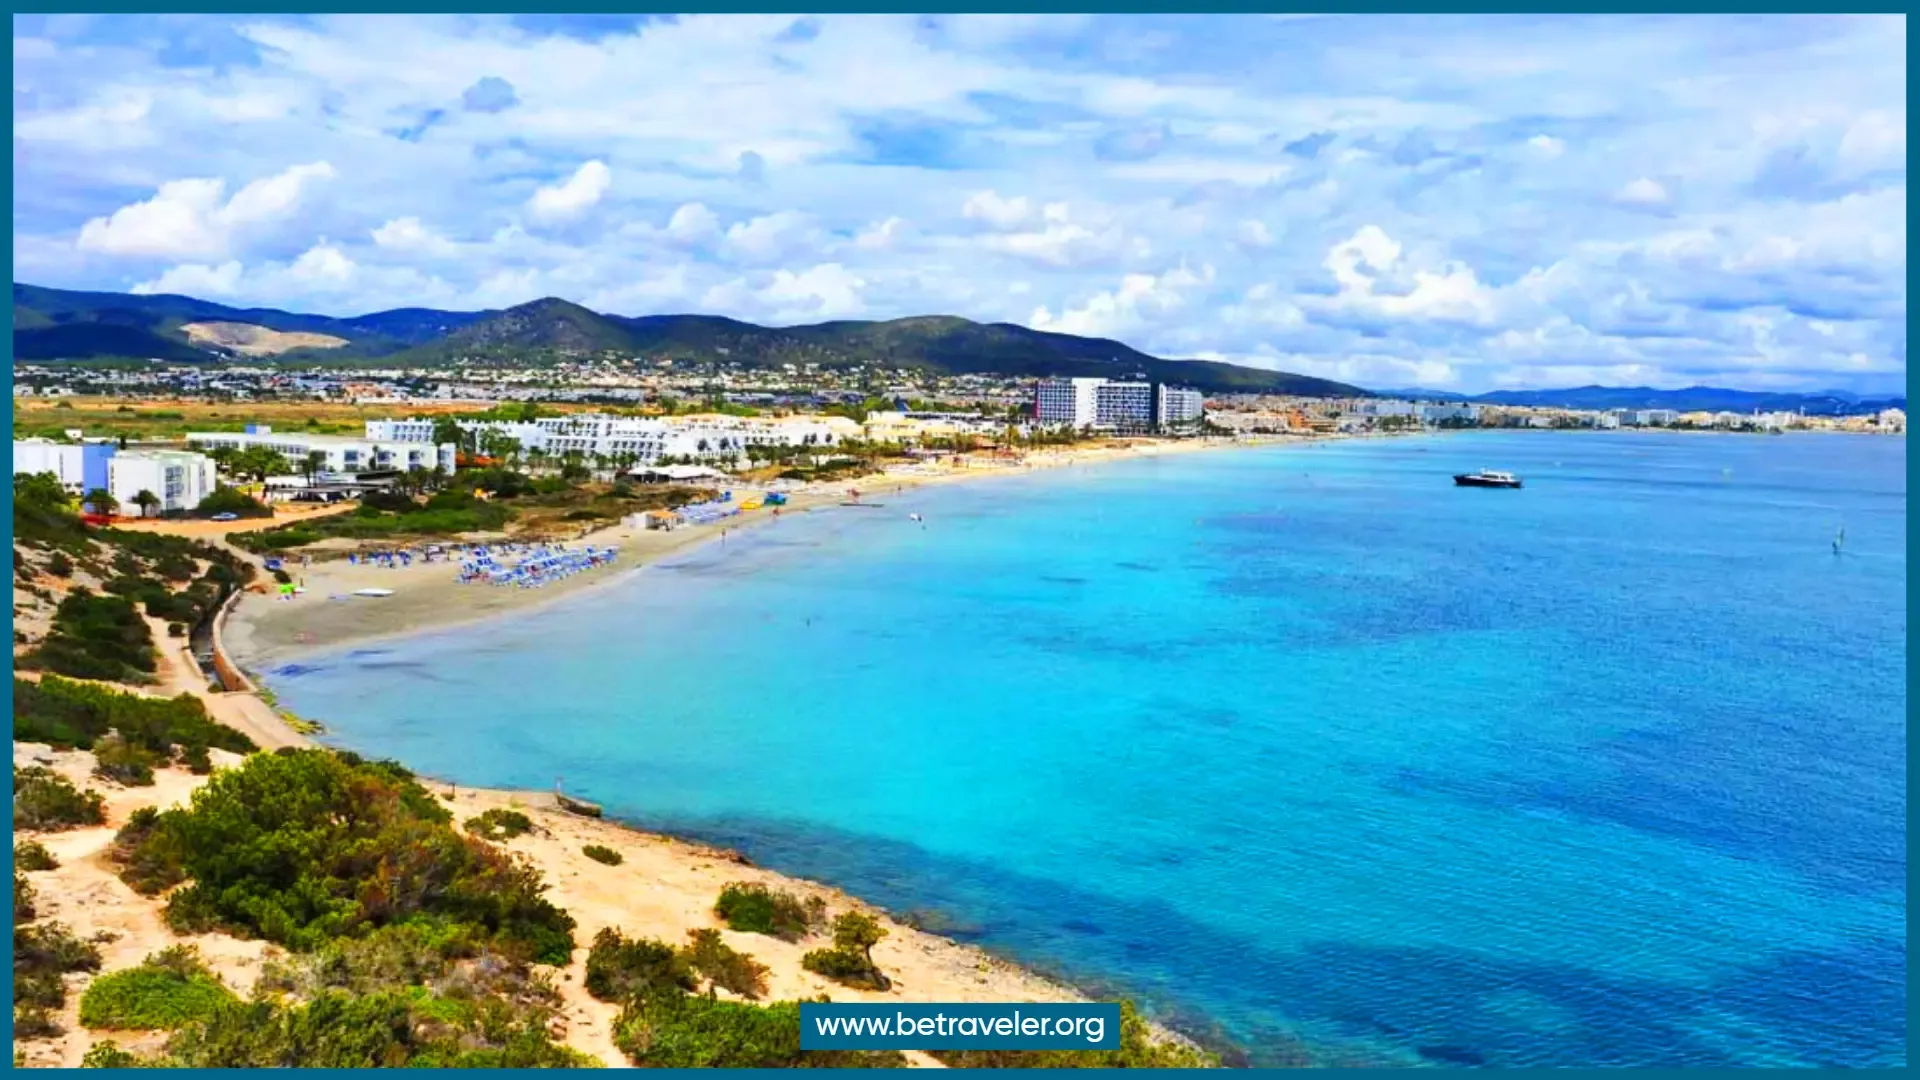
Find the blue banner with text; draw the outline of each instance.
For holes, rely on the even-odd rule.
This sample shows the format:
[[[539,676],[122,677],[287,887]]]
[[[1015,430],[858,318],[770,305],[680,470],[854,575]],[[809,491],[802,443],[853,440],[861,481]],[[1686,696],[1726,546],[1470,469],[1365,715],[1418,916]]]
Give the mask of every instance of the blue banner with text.
[[[801,1049],[812,1050],[1109,1050],[1120,1047],[1120,1008],[1118,1004],[909,1004],[801,1003]]]

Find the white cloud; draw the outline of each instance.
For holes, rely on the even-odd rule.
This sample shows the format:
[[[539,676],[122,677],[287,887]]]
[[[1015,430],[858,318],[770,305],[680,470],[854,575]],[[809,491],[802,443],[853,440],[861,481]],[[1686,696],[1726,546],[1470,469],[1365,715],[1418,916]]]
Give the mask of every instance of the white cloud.
[[[600,160],[590,160],[582,165],[566,180],[558,184],[539,188],[528,202],[528,208],[535,218],[550,221],[564,220],[578,215],[599,202],[611,186],[612,174],[608,166]]]
[[[323,240],[300,255],[288,269],[287,274],[290,280],[296,284],[315,291],[336,292],[348,288],[353,282],[357,269],[353,260],[337,247]]]
[[[424,226],[416,216],[391,219],[371,232],[371,237],[378,247],[403,254],[415,254],[428,257],[444,257],[454,254],[458,249],[455,244]]]
[[[1567,146],[1564,140],[1544,134],[1538,134],[1528,139],[1528,145],[1542,155],[1550,158],[1562,156]]]
[[[215,266],[196,264],[178,265],[163,272],[157,278],[134,285],[130,291],[139,295],[174,294],[201,297],[224,297],[232,295],[238,290],[243,273],[243,265],[237,261],[229,261]]]
[[[777,271],[768,285],[760,291],[759,298],[772,307],[781,319],[810,318],[840,318],[859,314],[866,309],[861,294],[867,283],[838,263],[820,264],[798,273],[786,270]]]
[[[893,246],[908,228],[908,224],[902,217],[894,216],[871,225],[859,233],[855,238],[855,245],[860,248],[873,251],[884,250]]]
[[[1658,182],[1649,178],[1642,177],[1627,183],[1616,194],[1616,199],[1620,202],[1631,205],[1652,207],[1665,205],[1669,200],[1669,193],[1665,186]]]
[[[726,231],[723,247],[728,254],[745,261],[762,263],[777,261],[796,249],[818,242],[819,231],[810,216],[795,211],[782,211],[735,223]]]
[[[214,257],[226,253],[238,235],[294,215],[310,182],[332,178],[336,173],[326,161],[295,166],[273,176],[251,182],[224,202],[225,182],[219,179],[186,179],[163,183],[151,199],[122,207],[108,216],[89,219],[81,228],[76,245],[82,250],[121,256],[176,258]]]
[[[992,228],[1003,230],[1013,230],[1032,222],[1037,216],[1037,208],[1031,200],[1024,196],[1005,198],[992,190],[976,192],[966,200],[962,207],[962,216],[968,220],[980,221]]]
[[[701,203],[694,202],[681,205],[675,210],[666,227],[667,235],[676,241],[690,244],[704,242],[717,236],[719,232],[719,220],[716,214]]]
[[[1270,248],[1276,241],[1271,231],[1265,223],[1257,219],[1248,219],[1241,222],[1236,231],[1236,237],[1239,243],[1249,248]]]
[[[1118,288],[1094,294],[1077,307],[1064,309],[1057,317],[1045,306],[1037,308],[1027,321],[1033,329],[1088,336],[1110,337],[1131,332],[1182,307],[1191,291],[1214,280],[1214,268],[1209,264],[1197,273],[1182,265],[1162,274],[1128,274],[1123,277]]]
[[[1331,313],[1348,312],[1396,319],[1439,320],[1490,323],[1494,315],[1494,292],[1479,282],[1472,268],[1451,262],[1436,270],[1414,269],[1411,273],[1411,288],[1404,293],[1378,292],[1381,277],[1395,271],[1401,262],[1403,248],[1378,226],[1366,225],[1347,240],[1332,246],[1322,264],[1340,288],[1334,297],[1303,296],[1299,302],[1309,309]]]

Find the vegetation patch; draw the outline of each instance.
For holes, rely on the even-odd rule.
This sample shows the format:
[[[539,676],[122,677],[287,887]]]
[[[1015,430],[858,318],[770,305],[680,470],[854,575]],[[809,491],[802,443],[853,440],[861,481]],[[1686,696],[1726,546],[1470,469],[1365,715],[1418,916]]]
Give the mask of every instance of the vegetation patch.
[[[59,864],[56,859],[40,841],[19,841],[14,845],[13,855],[16,869],[29,872],[49,871],[58,868]]]
[[[58,605],[49,634],[40,644],[20,658],[21,665],[75,677],[130,683],[150,682],[156,663],[151,632],[132,602],[125,597],[95,594],[77,586]]]
[[[724,943],[718,930],[707,928],[689,930],[689,943],[682,953],[693,971],[707,979],[711,984],[748,999],[758,999],[767,993],[766,976],[769,968],[757,962],[749,955],[737,952]]]
[[[583,854],[595,861],[611,866],[617,866],[623,864],[624,856],[619,852],[603,845],[590,844],[583,847]]]
[[[62,1031],[52,1017],[66,1002],[65,975],[75,972],[99,970],[101,961],[97,947],[75,937],[68,928],[57,923],[32,926],[15,926],[13,940],[13,1001],[16,1039],[57,1035]]]
[[[874,917],[858,912],[846,912],[836,918],[833,924],[833,944],[831,948],[810,951],[803,956],[802,965],[805,969],[857,988],[884,991],[891,987],[891,982],[877,967],[871,956],[871,949],[889,933]]]
[[[614,928],[604,928],[597,934],[589,953],[584,984],[590,994],[602,1001],[623,1002],[638,994],[658,989],[692,991],[697,985],[686,957],[669,944],[653,939],[627,939]]]
[[[906,1058],[896,1051],[804,1051],[800,1049],[800,1007],[798,1002],[782,1002],[765,1006],[701,997],[669,989],[650,992],[631,1001],[615,1021],[614,1042],[634,1064],[645,1067],[678,1068],[890,1068],[906,1066]]]
[[[545,884],[534,867],[452,827],[451,816],[405,769],[389,762],[368,762],[353,754],[291,748],[250,757],[240,767],[216,773],[185,808],[135,814],[116,839],[114,854],[128,883],[148,896],[188,881],[167,900],[168,924],[185,933],[219,927],[267,939],[297,951],[318,950],[337,938],[365,935],[385,926],[424,922],[448,926],[503,953],[540,963],[565,964],[572,953],[574,919],[545,898]]]
[[[14,829],[19,830],[55,831],[105,824],[104,800],[98,792],[77,790],[65,777],[41,765],[14,769]]]
[[[93,684],[47,676],[37,681],[14,679],[14,735],[15,741],[42,742],[63,748],[92,749],[98,741],[111,734],[164,760],[173,755],[175,748],[213,747],[245,755],[258,748],[245,734],[212,720],[201,700],[189,693],[166,699],[125,692]]]
[[[294,1068],[541,1068],[598,1066],[599,1062],[557,1043],[551,1033],[559,1018],[560,999],[549,978],[512,955],[489,948],[464,925],[438,919],[383,927],[363,937],[335,940],[313,952],[267,963],[252,1001],[223,998],[206,1014],[178,1027],[161,1053],[146,1059],[105,1043],[98,1044],[83,1063],[91,1067]]]
[[[516,838],[531,831],[533,824],[530,818],[522,812],[504,808],[492,808],[464,822],[467,831],[485,839],[498,842]]]
[[[175,946],[148,957],[141,965],[95,978],[82,995],[79,1015],[82,1026],[98,1030],[171,1030],[209,1018],[223,1006],[238,998],[208,970],[192,946]]]
[[[724,885],[713,910],[732,930],[765,934],[789,941],[796,941],[805,937],[825,921],[825,903],[816,897],[804,902],[789,892],[772,890],[763,884],[737,882]]]

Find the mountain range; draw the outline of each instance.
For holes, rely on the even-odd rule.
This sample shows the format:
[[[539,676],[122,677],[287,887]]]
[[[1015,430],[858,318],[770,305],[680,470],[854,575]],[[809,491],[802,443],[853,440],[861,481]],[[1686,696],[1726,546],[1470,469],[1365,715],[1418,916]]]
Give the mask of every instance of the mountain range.
[[[1906,409],[1905,396],[1864,396],[1837,389],[1805,393],[1756,391],[1703,386],[1666,390],[1647,387],[1609,387],[1590,385],[1572,388],[1541,390],[1505,390],[1471,395],[1417,388],[1373,390],[1374,394],[1385,397],[1495,405],[1523,406],[1593,410],[1630,409],[1668,409],[1681,412],[1702,411],[1748,413],[1804,410],[1808,415],[1859,415],[1892,408]]]
[[[880,365],[951,375],[1141,377],[1217,393],[1277,393],[1334,397],[1365,396],[1358,387],[1302,375],[1208,361],[1155,358],[1117,341],[1038,331],[1007,323],[982,324],[956,317],[936,316],[877,321],[841,321],[777,328],[706,315],[614,316],[552,297],[497,311],[459,312],[406,308],[347,318],[228,306],[184,296],[71,291],[14,283],[14,356],[18,360],[150,359],[205,362],[268,357],[292,363],[432,367],[463,363],[536,364],[601,355],[696,363],[723,361],[756,368],[812,363],[828,369]]]

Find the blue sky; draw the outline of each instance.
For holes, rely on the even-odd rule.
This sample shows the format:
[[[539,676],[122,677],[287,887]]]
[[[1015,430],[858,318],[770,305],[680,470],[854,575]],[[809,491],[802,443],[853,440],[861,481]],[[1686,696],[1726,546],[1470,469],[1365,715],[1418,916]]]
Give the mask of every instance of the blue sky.
[[[1905,17],[1552,18],[927,16],[471,17],[15,17],[14,28],[15,279],[62,287],[178,292],[224,301],[348,315],[398,306],[499,307],[553,294],[618,314],[699,311],[774,323],[941,313],[1121,339],[1160,356],[1213,358],[1384,385],[1474,390],[1601,383],[1881,391],[1905,387]]]

